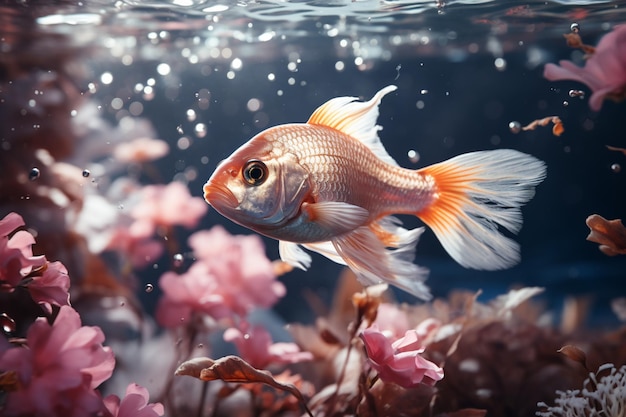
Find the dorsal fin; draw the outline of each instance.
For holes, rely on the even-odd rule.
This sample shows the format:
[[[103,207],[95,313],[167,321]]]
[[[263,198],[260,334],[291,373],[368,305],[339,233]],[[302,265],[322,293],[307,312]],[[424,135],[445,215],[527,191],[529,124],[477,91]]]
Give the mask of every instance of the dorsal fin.
[[[329,100],[314,111],[307,123],[311,124],[322,125],[336,129],[358,140],[367,146],[379,158],[385,162],[394,165],[398,165],[396,161],[388,154],[378,137],[377,132],[382,129],[376,122],[379,114],[378,107],[383,96],[397,89],[396,85],[390,85],[378,91],[372,99],[366,102],[356,101],[358,97],[339,97]]]

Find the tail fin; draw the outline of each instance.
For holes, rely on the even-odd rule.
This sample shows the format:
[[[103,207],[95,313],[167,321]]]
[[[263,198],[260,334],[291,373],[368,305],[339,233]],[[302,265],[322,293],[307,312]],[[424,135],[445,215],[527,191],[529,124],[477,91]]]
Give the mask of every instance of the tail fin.
[[[488,270],[504,269],[520,262],[519,245],[514,241],[502,235],[498,229],[499,225],[513,233],[518,233],[522,225],[522,217],[520,207],[534,196],[534,187],[546,177],[546,168],[543,162],[533,157],[514,150],[505,149],[499,150],[468,153],[419,170],[421,174],[430,176],[434,179],[437,196],[433,203],[415,214],[432,229],[448,253],[461,265],[468,268]]]

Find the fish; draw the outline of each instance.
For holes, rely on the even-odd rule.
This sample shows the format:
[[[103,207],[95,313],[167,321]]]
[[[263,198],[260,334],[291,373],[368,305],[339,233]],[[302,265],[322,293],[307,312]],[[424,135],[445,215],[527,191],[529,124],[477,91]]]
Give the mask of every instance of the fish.
[[[429,270],[414,263],[417,244],[426,227],[405,229],[396,215],[415,215],[432,230],[448,254],[462,266],[473,269],[494,270],[509,268],[520,261],[520,245],[502,232],[518,233],[522,225],[521,207],[534,196],[535,188],[547,175],[544,161],[516,150],[504,149],[469,152],[420,169],[403,168],[387,153],[377,133],[383,128],[377,125],[380,102],[384,96],[397,89],[393,84],[379,90],[369,101],[361,101],[356,97],[338,97],[331,99],[316,109],[306,123],[290,123],[271,127],[257,134],[220,163],[203,187],[204,199],[218,212],[235,223],[278,241],[280,259],[293,267],[305,270],[310,267],[313,258],[304,249],[319,253],[335,262],[349,267],[363,285],[368,286],[387,282],[425,301],[433,298],[425,282]]]

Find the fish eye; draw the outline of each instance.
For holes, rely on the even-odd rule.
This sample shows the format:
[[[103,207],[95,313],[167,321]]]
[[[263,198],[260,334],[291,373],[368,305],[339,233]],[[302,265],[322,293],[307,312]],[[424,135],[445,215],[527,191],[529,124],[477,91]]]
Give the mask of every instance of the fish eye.
[[[260,185],[266,180],[268,172],[266,165],[262,162],[257,160],[251,160],[246,163],[242,171],[243,177],[246,182],[251,185],[256,186]]]

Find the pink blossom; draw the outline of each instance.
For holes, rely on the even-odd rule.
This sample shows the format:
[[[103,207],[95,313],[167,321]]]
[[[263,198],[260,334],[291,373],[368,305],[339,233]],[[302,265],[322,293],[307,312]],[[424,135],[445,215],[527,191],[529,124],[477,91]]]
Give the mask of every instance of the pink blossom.
[[[0,222],[0,289],[4,287],[11,291],[34,269],[41,268],[46,262],[45,257],[41,256],[33,256],[32,250],[32,246],[35,242],[34,237],[29,233],[25,231],[14,231],[25,224],[21,216],[12,212],[5,216]],[[8,236],[15,232],[11,238]]]
[[[33,277],[31,281],[26,285],[33,300],[44,307],[49,315],[51,312],[51,304],[60,306],[65,305],[69,305],[69,294],[70,280],[68,276],[67,271],[63,264],[59,262],[47,263],[47,265],[41,276]]]
[[[0,289],[11,293],[17,285],[26,287],[34,301],[41,305],[47,312],[51,314],[51,305],[69,305],[69,291],[70,281],[65,268],[60,262],[49,263],[44,256],[33,256],[32,247],[36,240],[31,234],[25,231],[16,231],[11,238],[7,237],[24,224],[22,217],[15,213],[10,213],[0,221]]]
[[[186,186],[179,182],[173,182],[167,185],[153,185],[145,186],[141,191],[141,200],[133,209],[131,214],[136,220],[135,224],[131,225],[131,229],[134,229],[153,232],[157,226],[163,226],[167,227],[175,225],[182,225],[188,228],[196,227],[200,219],[208,210],[208,206],[202,198],[191,196]]]
[[[241,330],[236,328],[230,328],[226,330],[223,336],[225,341],[231,342],[235,344],[241,357],[257,369],[264,369],[271,364],[283,364],[296,363],[313,359],[313,355],[309,352],[304,352],[294,343],[272,343],[272,338],[268,331],[261,326],[255,326],[251,327],[246,321],[241,324]]]
[[[133,383],[128,385],[124,398],[120,400],[116,395],[110,395],[104,398],[104,404],[108,412],[110,417],[154,417],[163,416],[164,412],[164,406],[160,403],[148,403],[149,397],[148,389]]]
[[[128,142],[117,145],[114,150],[113,155],[115,158],[123,162],[144,162],[158,159],[166,155],[169,151],[169,145],[163,140],[147,138],[139,138]]]
[[[102,399],[94,389],[111,376],[115,361],[111,348],[101,346],[105,338],[99,327],[82,326],[78,313],[69,306],[62,306],[52,326],[43,318],[37,319],[29,328],[27,334],[27,347],[17,347],[6,350],[0,357],[0,371],[14,371],[18,379],[18,390],[6,394],[5,416],[16,416],[25,414],[47,416],[65,416],[72,417],[87,416],[102,409]]]
[[[257,235],[231,235],[222,227],[218,225],[207,231],[200,231],[190,236],[189,243],[197,259],[208,266],[211,273],[218,278],[223,292],[236,312],[241,313],[255,307],[267,308],[273,306],[285,293],[285,286],[277,280],[273,264],[267,257],[262,239]]]
[[[620,25],[615,27],[613,31],[607,34],[601,39],[594,52],[587,60],[584,67],[579,67],[569,61],[563,60],[559,62],[560,66],[550,63],[545,66],[544,77],[551,81],[564,80],[574,80],[587,85],[592,91],[589,103],[592,110],[599,111],[605,98],[623,99],[626,95],[626,25]]]
[[[275,304],[285,293],[284,285],[277,280],[272,263],[266,256],[262,240],[257,236],[231,236],[220,226],[216,226],[210,230],[198,232],[190,237],[189,242],[198,260],[182,276],[169,271],[161,277],[159,284],[164,293],[157,309],[157,320],[166,327],[175,326],[188,319],[193,311],[204,313],[217,319],[236,315],[243,317],[254,308],[268,308]]]
[[[389,303],[381,303],[378,307],[376,319],[374,323],[381,332],[390,339],[394,340],[401,337],[410,327],[406,313],[400,309],[399,309],[397,305]]]
[[[217,278],[211,274],[207,265],[196,261],[185,274],[179,275],[173,272],[167,272],[160,277],[159,286],[165,294],[159,301],[156,313],[157,320],[163,327],[175,327],[189,321],[192,312],[200,312],[218,319],[230,316],[232,314],[227,301],[224,297]]]
[[[370,365],[376,370],[380,379],[386,382],[394,383],[406,388],[413,387],[421,383],[432,385],[443,378],[443,369],[420,356],[424,352],[423,339],[419,336],[422,331],[408,330],[403,337],[392,343],[375,325],[363,331],[360,335],[365,347]]]

